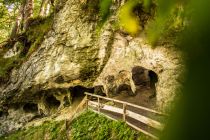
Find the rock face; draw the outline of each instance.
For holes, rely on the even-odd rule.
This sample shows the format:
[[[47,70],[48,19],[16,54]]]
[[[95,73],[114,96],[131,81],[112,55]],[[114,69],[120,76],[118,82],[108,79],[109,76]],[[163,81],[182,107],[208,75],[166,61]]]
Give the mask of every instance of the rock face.
[[[182,74],[184,69],[184,65],[183,65],[181,52],[172,47],[166,46],[160,46],[154,49],[146,43],[145,43],[143,38],[141,37],[134,38],[128,37],[123,36],[117,33],[115,35],[110,57],[103,70],[100,75],[95,82],[95,84],[105,84],[105,80],[104,80],[107,75],[113,75],[117,76],[120,71],[125,70],[131,73],[132,69],[136,66],[141,66],[156,73],[158,77],[158,80],[156,84],[156,88],[157,108],[161,109],[165,109],[171,102],[174,99],[177,88],[180,88],[181,84],[180,77]]]
[[[109,86],[106,80],[106,76],[113,76],[113,83],[117,86],[113,86],[113,90],[121,85],[121,90],[129,90],[129,93],[135,95],[138,88],[133,82],[132,73],[132,69],[137,66],[140,66],[156,74],[158,79],[153,86],[155,86],[156,94],[154,98],[156,98],[156,104],[155,108],[161,110],[165,110],[172,102],[176,94],[176,89],[180,89],[181,85],[180,77],[182,74],[184,69],[184,65],[182,61],[182,54],[172,46],[167,45],[159,46],[153,49],[147,44],[146,39],[143,33],[136,38],[124,33],[121,29],[116,29],[114,25],[117,21],[117,3],[112,6],[113,13],[107,20],[101,28],[99,32],[98,27],[99,18],[97,13],[91,13],[91,9],[88,12],[83,9],[86,3],[83,3],[79,0],[68,0],[63,9],[62,9],[55,15],[54,20],[53,29],[49,31],[41,45],[28,59],[19,69],[13,69],[8,83],[0,85],[0,103],[3,107],[4,104],[32,103],[37,104],[38,112],[42,111],[47,115],[51,110],[47,109],[46,103],[44,102],[46,98],[50,98],[49,100],[57,101],[57,108],[65,106],[66,101],[70,102],[70,97],[68,93],[61,90],[49,92],[44,92],[55,89],[64,89],[80,85],[85,87],[98,86],[103,85],[106,91],[108,90]],[[119,76],[123,71],[127,73],[127,77],[123,78],[124,73],[119,77]],[[8,116],[12,116],[10,112]]]

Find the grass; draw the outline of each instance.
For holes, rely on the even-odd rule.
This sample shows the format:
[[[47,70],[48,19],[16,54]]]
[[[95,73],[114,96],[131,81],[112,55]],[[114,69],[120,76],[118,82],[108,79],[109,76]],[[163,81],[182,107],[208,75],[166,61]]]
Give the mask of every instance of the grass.
[[[113,121],[109,119],[108,120],[105,116],[97,114],[91,111],[86,111],[74,120],[73,121],[71,125],[71,134],[70,139],[75,140],[148,140],[148,138],[144,135],[138,132],[133,130],[129,127],[123,122],[119,121]]]
[[[46,122],[40,126],[34,127],[32,127],[26,130],[20,130],[14,133],[7,136],[0,137],[0,140],[46,140],[44,139],[51,140],[64,140],[68,139],[66,133],[65,125],[64,121],[59,122],[55,122],[55,121],[53,122]]]
[[[73,120],[70,124],[70,129],[67,130],[65,121],[60,121],[58,122],[54,121],[50,121],[46,122],[39,126],[33,127],[31,127],[27,129],[19,130],[9,135],[0,137],[0,140],[148,140],[149,138],[143,134],[136,131],[127,126],[124,122],[118,121],[113,121],[109,119],[108,119],[102,115],[97,114],[91,111],[85,111],[79,116]]]

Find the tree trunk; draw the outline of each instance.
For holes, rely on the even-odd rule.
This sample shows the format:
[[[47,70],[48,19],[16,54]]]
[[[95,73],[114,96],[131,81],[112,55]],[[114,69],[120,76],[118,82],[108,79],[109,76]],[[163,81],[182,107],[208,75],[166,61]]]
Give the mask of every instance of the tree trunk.
[[[42,1],[39,14],[41,16],[45,16],[45,10],[46,12],[45,8],[46,10],[46,5],[48,2],[48,0],[42,0]]]
[[[19,12],[16,18],[16,21],[11,32],[10,38],[14,38],[21,30],[21,22],[23,21],[24,13],[25,2],[23,1],[22,5],[20,7]]]
[[[45,16],[49,15],[51,5],[50,4],[49,2],[46,7]]]
[[[33,15],[34,1],[35,0],[26,0],[25,10],[23,11],[25,11],[24,20],[24,30],[27,30],[28,26],[28,21]]]

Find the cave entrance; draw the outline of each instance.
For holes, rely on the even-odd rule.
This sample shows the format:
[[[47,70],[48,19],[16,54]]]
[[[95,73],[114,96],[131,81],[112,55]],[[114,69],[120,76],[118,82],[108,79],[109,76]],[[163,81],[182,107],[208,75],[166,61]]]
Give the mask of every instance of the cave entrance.
[[[155,97],[156,95],[156,84],[158,81],[158,75],[153,71],[151,70],[150,69],[148,74],[150,79],[150,87],[152,92],[153,92],[151,97]]]
[[[28,113],[34,113],[38,112],[38,105],[34,103],[27,103],[23,106],[23,110]]]
[[[157,73],[152,70],[140,66],[136,66],[132,68],[132,79],[135,86],[135,91],[136,95],[135,98],[133,98],[131,102],[136,104],[151,108],[156,107],[156,85],[159,80],[158,75]]]
[[[69,89],[71,93],[72,98],[72,102],[73,102],[77,100],[82,100],[84,98],[85,94],[83,93],[87,92],[90,93],[94,93],[94,88],[88,88],[78,85],[79,86],[71,87]]]
[[[59,100],[55,99],[57,98],[52,95],[50,95],[45,98],[45,102],[49,109],[55,109],[59,108],[60,104],[61,104]]]
[[[149,95],[150,93],[151,97],[155,97],[156,95],[156,84],[158,81],[158,75],[153,71],[140,66],[135,66],[134,68],[133,66],[132,73],[132,79],[136,87],[136,92],[139,93],[137,92],[141,93],[145,91],[149,91]]]

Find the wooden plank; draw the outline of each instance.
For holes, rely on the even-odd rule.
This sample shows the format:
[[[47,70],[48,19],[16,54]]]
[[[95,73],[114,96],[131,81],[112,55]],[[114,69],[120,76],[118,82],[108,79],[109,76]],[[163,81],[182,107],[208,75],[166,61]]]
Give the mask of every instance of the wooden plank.
[[[158,140],[159,138],[148,132],[132,124],[128,122],[125,123],[137,130],[145,134],[146,135],[147,135],[153,138],[153,139],[157,139]]]
[[[101,104],[100,108],[104,110],[110,111],[113,112],[121,114],[123,114],[123,109],[116,107],[111,106],[109,105]],[[89,101],[89,105],[93,107],[97,107],[96,108],[98,107],[98,103],[93,101]]]
[[[159,123],[161,122],[156,121],[144,116],[133,112],[129,110],[127,110],[127,116],[128,116],[137,120],[143,123],[148,125],[149,126],[150,126],[159,130],[163,130],[164,127],[163,124]]]
[[[116,107],[111,106],[103,104],[101,108],[101,109],[113,112],[121,114],[123,114],[123,109]]]
[[[149,112],[156,113],[156,114],[168,116],[168,114],[167,114],[153,110],[145,107],[141,106],[126,102],[114,99],[101,96],[88,93],[85,92],[86,95],[88,95],[96,97],[107,100],[112,101],[123,104],[126,104],[130,106],[144,110]]]

